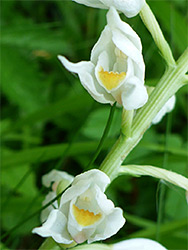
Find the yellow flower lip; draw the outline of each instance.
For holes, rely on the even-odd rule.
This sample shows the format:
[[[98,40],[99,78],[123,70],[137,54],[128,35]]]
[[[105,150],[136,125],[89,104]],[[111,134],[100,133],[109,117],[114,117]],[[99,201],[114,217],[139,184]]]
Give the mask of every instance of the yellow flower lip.
[[[89,210],[79,209],[74,203],[73,205],[73,213],[75,217],[75,218],[79,225],[84,226],[84,227],[92,225],[97,222],[97,221],[101,219],[102,216],[101,213],[96,214],[96,216],[93,212],[87,211]]]
[[[109,91],[117,87],[118,87],[118,86],[124,79],[126,75],[126,73],[125,72],[117,73],[119,72],[115,72],[109,71],[111,72],[105,71],[101,66],[100,69],[98,73],[99,78],[100,80],[107,90],[109,90]]]

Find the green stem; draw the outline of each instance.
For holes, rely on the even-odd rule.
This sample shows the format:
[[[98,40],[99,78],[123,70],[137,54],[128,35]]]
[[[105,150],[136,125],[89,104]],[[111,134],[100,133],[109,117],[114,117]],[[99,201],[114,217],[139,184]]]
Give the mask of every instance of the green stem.
[[[155,43],[159,49],[163,57],[166,61],[169,66],[175,66],[176,64],[175,60],[174,59],[170,48],[169,45],[165,39],[163,34],[157,21],[148,4],[145,4],[141,11],[140,12],[140,16],[143,22],[151,34],[153,38]]]
[[[159,185],[160,185],[159,194],[158,211],[157,222],[156,239],[158,241],[160,241],[160,230],[164,215],[165,203],[166,185],[165,187],[164,183],[160,182]],[[163,163],[163,169],[165,170],[167,168],[168,160],[168,154],[169,154],[167,149],[168,147],[168,138],[171,130],[171,126],[172,118],[171,120],[171,115],[170,113],[167,117],[166,133],[165,142],[165,149]]]
[[[188,69],[188,63],[187,65],[188,57],[188,48],[187,48],[177,62],[177,66],[168,68],[154,90],[152,92],[146,105],[138,111],[133,121],[132,130],[132,137],[128,138],[121,134],[119,138],[107,156],[102,163],[100,169],[103,171],[112,179],[116,177],[119,168],[126,157],[134,147],[138,144],[146,130],[148,129],[152,121],[160,110],[172,95],[174,95],[183,84],[182,82],[186,73]]]
[[[113,246],[111,245],[104,244],[98,243],[98,244],[97,243],[93,244],[85,244],[77,246],[71,249],[78,250],[112,250],[113,248]]]
[[[111,126],[113,118],[114,112],[116,107],[116,103],[115,102],[113,106],[111,106],[109,117],[104,131],[101,139],[95,153],[93,157],[86,168],[86,169],[90,169],[91,165],[93,164],[100,152],[102,148],[104,142],[107,136]]]
[[[38,250],[61,250],[61,248],[58,244],[57,246],[56,242],[50,237],[46,239],[43,243]]]
[[[124,134],[127,138],[131,137],[131,131],[133,118],[134,110],[125,110],[123,107],[122,115],[122,119],[121,130],[122,134]]]

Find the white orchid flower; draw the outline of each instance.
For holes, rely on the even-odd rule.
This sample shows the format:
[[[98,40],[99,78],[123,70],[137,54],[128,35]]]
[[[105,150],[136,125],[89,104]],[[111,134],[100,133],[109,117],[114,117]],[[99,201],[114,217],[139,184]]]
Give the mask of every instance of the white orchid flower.
[[[70,71],[78,74],[81,82],[84,87],[91,95],[95,100],[101,103],[110,103],[111,105],[116,102],[122,105],[127,110],[137,109],[143,106],[147,102],[148,96],[144,83],[145,67],[142,54],[142,45],[138,36],[129,25],[121,20],[115,8],[112,6],[107,14],[107,24],[94,48],[92,49],[90,61],[84,61],[77,63],[72,63],[62,56],[58,56],[59,59],[64,66]]]
[[[50,202],[53,199],[57,196],[57,193],[56,193],[58,185],[61,185],[61,189],[66,189],[72,182],[74,178],[73,176],[63,171],[53,170],[46,174],[42,177],[42,182],[43,186],[48,187],[52,184],[52,191],[49,192],[42,203],[43,206]],[[41,221],[42,222],[44,222],[48,217],[50,213],[54,208],[58,208],[58,204],[57,200],[41,212],[41,217],[40,215]]]
[[[172,111],[175,105],[175,101],[176,101],[175,95],[173,95],[166,103],[158,113],[154,119],[153,118],[152,124],[156,124],[160,122],[163,117],[164,117],[166,113],[168,113]]]
[[[112,6],[118,10],[119,11],[125,14],[125,16],[130,17],[128,18],[136,16],[140,11],[144,5],[145,4],[145,0],[72,0],[78,3],[83,4],[87,6],[96,8],[107,9],[111,7]]]
[[[108,200],[104,192],[110,181],[109,177],[101,171],[95,169],[76,176],[70,188],[65,191],[61,198],[59,209],[53,209],[50,214],[46,222],[40,227],[34,229],[33,232],[45,237],[52,237],[57,243],[70,244],[74,241],[78,243],[81,243],[87,240],[89,243],[105,239],[117,233],[118,230],[124,225],[125,221],[120,208],[115,208],[112,201]]]
[[[157,242],[149,239],[141,238],[137,238],[133,239],[127,240],[114,244],[112,248],[114,250],[167,250],[167,249]]]

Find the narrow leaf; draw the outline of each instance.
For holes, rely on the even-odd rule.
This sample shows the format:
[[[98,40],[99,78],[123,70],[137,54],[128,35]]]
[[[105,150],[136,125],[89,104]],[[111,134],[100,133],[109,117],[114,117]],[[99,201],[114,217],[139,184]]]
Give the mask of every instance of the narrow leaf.
[[[186,190],[188,190],[188,179],[185,177],[181,175],[171,171],[164,169],[156,167],[150,166],[131,165],[130,165],[126,165],[128,166],[122,166],[119,171],[119,174],[128,174],[138,176],[150,176],[164,180],[169,182],[182,188]]]

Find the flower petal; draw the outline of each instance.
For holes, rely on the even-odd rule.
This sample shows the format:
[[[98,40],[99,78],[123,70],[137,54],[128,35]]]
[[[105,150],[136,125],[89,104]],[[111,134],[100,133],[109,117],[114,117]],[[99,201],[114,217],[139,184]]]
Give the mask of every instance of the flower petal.
[[[116,30],[121,31],[124,36],[125,34],[128,38],[139,51],[143,50],[142,49],[141,41],[139,37],[136,32],[132,29],[130,25],[126,23],[121,20],[119,15],[116,9],[112,5],[111,7],[107,14],[107,18],[108,26],[110,29],[111,30]],[[127,0],[130,1],[132,0]]]
[[[102,192],[101,191],[98,187],[99,186],[95,186],[95,200],[97,201],[98,205],[98,206],[105,215],[109,214],[110,213],[111,213],[114,208],[114,205],[112,201],[106,198],[108,197]]]
[[[143,6],[145,2],[145,0],[97,0],[72,0],[78,3],[83,4],[90,7],[105,9],[110,8],[111,6],[115,7],[118,11],[122,12],[129,18],[137,15]]]
[[[112,41],[112,35],[110,27],[107,25],[102,32],[97,42],[94,46],[91,52],[91,61],[96,65],[97,65],[98,59],[100,55],[103,51],[107,51],[105,52],[111,57],[110,62],[113,61],[115,61],[115,53],[113,56],[112,51],[116,50],[115,49],[115,46]]]
[[[101,221],[103,222],[99,225],[98,226],[94,234],[88,239],[88,243],[91,243],[95,241],[103,240],[110,237],[115,234],[122,228],[125,223],[125,220],[123,216],[123,212],[122,209],[118,208],[114,208],[112,212],[107,217],[106,215],[105,221]]]
[[[122,51],[127,57],[128,55],[128,60],[132,59],[133,60],[134,68],[134,75],[144,82],[145,69],[145,65],[143,60],[142,51],[142,47],[141,42],[139,37],[133,29],[126,23],[122,21],[121,20],[116,10],[112,7],[111,7],[107,15],[108,25],[110,27],[112,35],[112,39],[114,43],[120,51]]]
[[[129,38],[124,35],[118,30],[113,30],[112,33],[113,34],[112,39],[114,43],[124,54],[132,59],[136,62],[138,63],[142,63],[143,62],[143,58],[141,53],[137,48],[130,40]]]
[[[73,181],[72,185],[76,185],[79,182],[84,180],[85,182],[86,180],[89,181],[91,183],[93,183],[98,186],[101,190],[103,192],[104,192],[107,186],[110,182],[110,178],[103,172],[99,170],[95,169],[92,169],[92,170],[85,172],[75,177],[74,181]]]
[[[120,73],[118,72],[113,72],[109,70],[109,57],[106,51],[103,51],[99,56],[98,60],[97,65],[95,68],[95,75],[100,85],[109,93],[111,93],[112,89],[113,91],[121,86],[125,80],[126,74],[125,72]],[[126,68],[126,65],[125,66]]]
[[[77,184],[79,185],[73,185],[64,192],[61,198],[60,205],[60,210],[62,206],[62,210],[64,205],[64,204],[68,202],[73,199],[75,199],[75,197],[77,197],[83,193],[89,188],[90,184],[90,182],[89,181],[85,182],[87,181],[81,181]]]
[[[64,66],[64,67],[70,71],[78,74],[80,79],[81,83],[83,86],[95,100],[101,103],[108,103],[112,104],[116,101],[107,93],[106,93],[104,89],[100,86],[96,79],[94,75],[94,69],[95,67],[93,63],[89,61],[90,62],[84,62],[73,63],[69,62],[66,58],[62,56],[58,56],[58,58]]]
[[[94,232],[96,228],[96,226],[95,224],[90,226],[85,227],[81,225],[77,222],[73,213],[73,209],[72,208],[76,200],[72,200],[70,204],[70,208],[68,220],[68,230],[73,238],[77,243],[81,243],[87,240]]]
[[[166,103],[158,113],[155,117],[152,122],[152,124],[156,124],[159,123],[166,113],[168,113],[172,111],[175,105],[175,101],[176,101],[175,95],[173,95]]]
[[[100,2],[100,0],[72,0],[78,3],[83,4],[87,6],[97,8],[106,9],[107,7],[105,5]]]
[[[132,239],[123,241],[115,244],[113,246],[113,250],[167,250],[167,249],[157,242],[149,239],[139,238],[135,238],[137,239]]]
[[[47,219],[51,211],[54,210],[54,206],[56,208],[58,208],[58,204],[57,201],[58,200],[54,201],[54,203],[43,210],[42,210],[40,218],[42,223]],[[50,201],[56,197],[56,192],[49,192],[46,196],[44,201],[42,203],[43,206],[50,202]]]
[[[52,182],[58,182],[64,180],[67,182],[67,186],[69,186],[72,182],[74,178],[72,175],[70,175],[67,173],[63,171],[59,171],[54,169],[55,170],[50,171],[49,173],[44,175],[42,178],[42,184],[47,187],[51,187],[50,186]]]
[[[52,237],[56,242],[65,244],[69,244],[73,242],[66,228],[67,224],[67,220],[64,214],[59,211],[58,209],[53,209],[55,210],[52,210],[47,220],[41,227],[35,228],[31,231],[34,233],[36,233],[43,237]]]
[[[99,0],[103,3],[109,6],[113,6],[119,11],[124,13],[125,15],[126,16],[130,18],[135,16],[139,13],[145,2],[145,0],[113,0]]]
[[[127,85],[126,85],[121,97],[122,99],[122,103],[123,107],[127,110],[137,109],[141,107],[147,102],[148,98],[148,96],[146,88],[138,78],[134,77],[133,77],[128,80]]]

